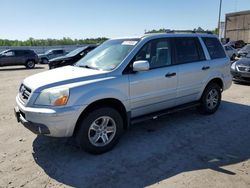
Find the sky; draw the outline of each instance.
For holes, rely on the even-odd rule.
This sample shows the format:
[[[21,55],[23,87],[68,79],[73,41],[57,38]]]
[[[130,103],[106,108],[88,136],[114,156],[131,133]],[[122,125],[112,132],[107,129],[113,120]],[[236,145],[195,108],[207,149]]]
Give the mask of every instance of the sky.
[[[165,28],[180,30],[193,29],[200,26],[204,29],[213,29],[217,27],[218,21],[219,0],[0,0],[0,17],[1,21],[0,28],[0,39],[12,39],[25,40],[31,37],[37,39],[55,38],[57,39],[67,37],[79,39],[101,37],[106,37],[111,38],[125,36],[134,36],[141,35],[147,30]],[[233,12],[237,11],[250,10],[250,0],[223,0],[222,11],[222,20],[225,20],[225,13]]]

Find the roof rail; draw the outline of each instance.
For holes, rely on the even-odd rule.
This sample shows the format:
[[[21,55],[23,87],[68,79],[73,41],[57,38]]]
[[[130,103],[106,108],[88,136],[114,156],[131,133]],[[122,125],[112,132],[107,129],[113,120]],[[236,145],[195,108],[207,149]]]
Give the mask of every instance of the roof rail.
[[[210,31],[202,31],[188,30],[166,30],[166,33],[201,33],[210,34],[214,34]]]

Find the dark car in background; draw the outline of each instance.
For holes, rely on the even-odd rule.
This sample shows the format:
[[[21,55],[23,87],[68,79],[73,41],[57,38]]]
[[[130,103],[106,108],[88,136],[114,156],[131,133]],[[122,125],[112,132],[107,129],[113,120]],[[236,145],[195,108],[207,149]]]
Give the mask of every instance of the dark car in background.
[[[246,82],[250,83],[250,54],[246,55],[248,56],[242,58],[235,62],[231,65],[231,73],[233,77],[233,80],[239,82]]]
[[[232,47],[228,45],[224,45],[224,46],[226,53],[231,60],[235,60],[235,59],[238,55],[238,51]]]
[[[240,57],[244,57],[248,55],[249,53],[250,55],[250,44],[247,45],[243,47],[243,48],[238,51],[238,56]]]
[[[83,57],[89,52],[96,48],[98,46],[96,45],[89,45],[87,46],[81,47],[74,50],[70,52],[64,56],[58,57],[50,60],[49,63],[49,68],[51,69],[74,64]]]
[[[44,64],[48,64],[49,60],[57,57],[62,56],[68,53],[63,49],[51,49],[47,51],[43,54],[38,54],[39,59],[39,63]]]
[[[246,44],[243,40],[239,40],[237,41],[229,41],[226,45],[232,46],[233,48],[238,49],[243,48]]]
[[[14,49],[9,49],[11,50],[6,50],[0,53],[0,66],[9,66],[20,65],[24,65],[25,67],[30,69],[35,67],[35,64],[38,63],[38,57],[36,53],[32,50]]]

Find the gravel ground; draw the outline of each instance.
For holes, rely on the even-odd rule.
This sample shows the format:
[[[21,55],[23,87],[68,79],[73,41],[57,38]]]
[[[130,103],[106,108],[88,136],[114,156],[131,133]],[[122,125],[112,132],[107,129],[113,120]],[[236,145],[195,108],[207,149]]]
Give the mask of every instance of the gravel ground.
[[[15,104],[15,98],[20,82],[29,75],[46,70],[46,66],[39,66],[33,70],[27,70],[21,67],[5,68],[0,68],[0,76],[1,80],[0,91],[0,187],[128,187],[212,187],[223,187],[227,188],[250,187],[250,89],[248,85],[233,84],[231,88],[223,93],[223,101],[217,113],[210,116],[204,116],[197,113],[195,109],[191,109],[173,114],[157,120],[144,122],[133,126],[125,133],[120,142],[112,151],[101,155],[91,155],[79,150],[66,139],[59,139],[36,136],[17,122],[13,114],[13,108]]]

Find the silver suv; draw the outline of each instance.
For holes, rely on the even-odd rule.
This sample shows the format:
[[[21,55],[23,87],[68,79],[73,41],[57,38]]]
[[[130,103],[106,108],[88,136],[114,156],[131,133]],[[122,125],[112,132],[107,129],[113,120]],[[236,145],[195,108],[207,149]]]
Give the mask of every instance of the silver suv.
[[[15,113],[18,121],[35,133],[55,137],[69,137],[74,136],[81,148],[91,153],[103,153],[113,148],[125,130],[132,124],[147,119],[155,118],[177,110],[195,106],[204,114],[213,114],[218,108],[220,104],[222,91],[228,89],[233,81],[230,72],[230,61],[218,39],[213,34],[181,34],[168,33],[164,34],[153,34],[140,37],[122,38],[107,41],[91,52],[73,66],[68,66],[44,72],[28,77],[22,83],[16,101]]]

